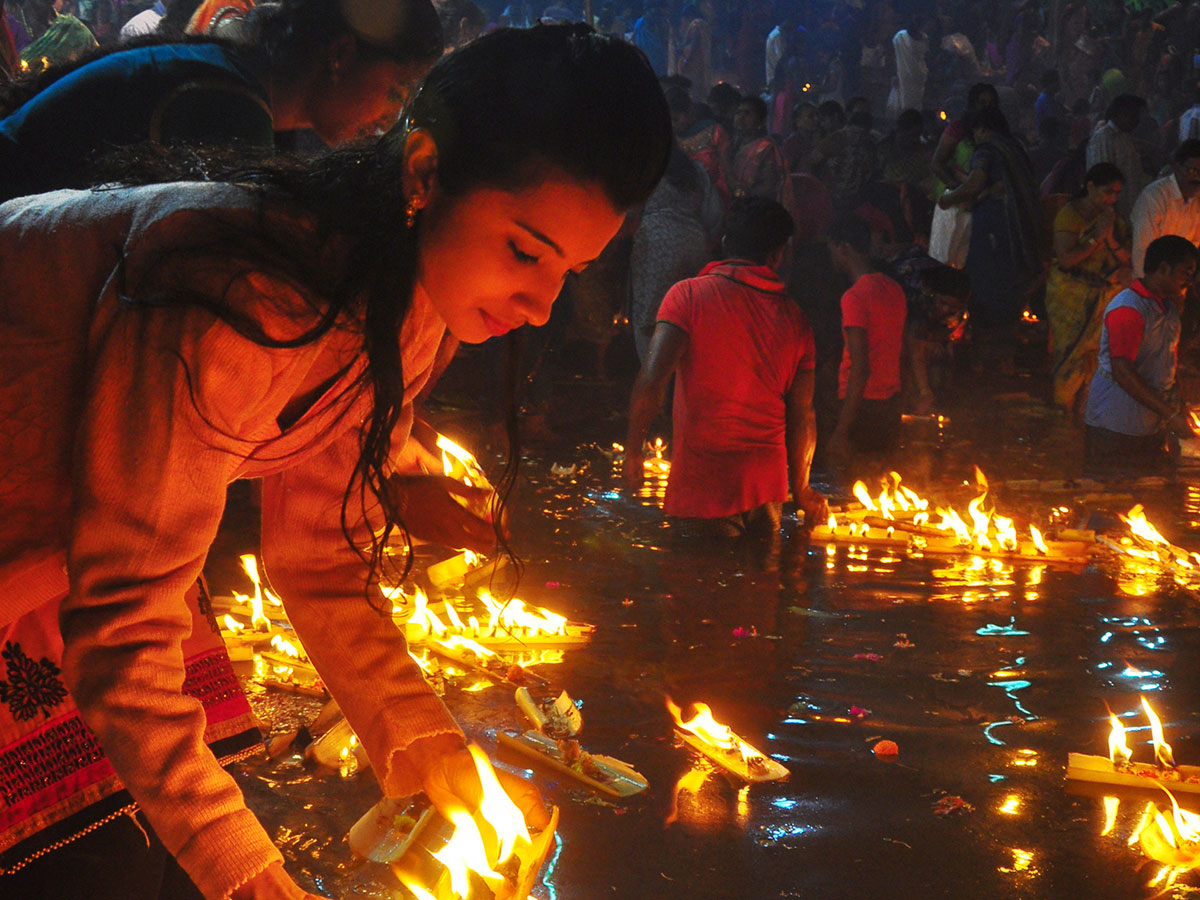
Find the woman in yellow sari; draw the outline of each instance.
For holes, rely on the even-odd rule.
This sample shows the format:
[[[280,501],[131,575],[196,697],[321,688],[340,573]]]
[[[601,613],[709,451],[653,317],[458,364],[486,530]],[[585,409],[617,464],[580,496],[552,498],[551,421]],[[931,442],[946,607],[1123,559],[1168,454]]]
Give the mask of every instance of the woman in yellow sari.
[[[1046,306],[1050,324],[1055,403],[1071,411],[1081,410],[1087,387],[1095,370],[1104,309],[1113,295],[1131,283],[1130,229],[1114,208],[1125,180],[1122,171],[1111,163],[1100,163],[1087,170],[1084,193],[1070,200],[1059,212],[1054,221],[1054,257],[1046,292]]]

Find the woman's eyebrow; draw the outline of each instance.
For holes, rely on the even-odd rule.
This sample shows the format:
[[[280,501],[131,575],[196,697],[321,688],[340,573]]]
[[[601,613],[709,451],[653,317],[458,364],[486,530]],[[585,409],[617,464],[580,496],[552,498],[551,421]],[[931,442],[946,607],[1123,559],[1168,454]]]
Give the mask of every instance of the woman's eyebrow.
[[[534,238],[550,247],[560,257],[566,257],[563,249],[554,241],[549,237],[526,223],[518,220],[514,223],[527,232]]]

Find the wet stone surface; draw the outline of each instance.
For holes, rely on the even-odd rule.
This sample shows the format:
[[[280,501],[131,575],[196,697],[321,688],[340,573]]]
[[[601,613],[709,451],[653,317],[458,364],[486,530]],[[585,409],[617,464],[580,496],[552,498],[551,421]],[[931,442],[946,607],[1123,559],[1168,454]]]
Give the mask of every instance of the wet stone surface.
[[[790,522],[776,545],[687,544],[665,528],[650,487],[638,498],[626,497],[602,448],[621,436],[617,427],[604,421],[575,430],[596,443],[565,442],[530,456],[514,512],[515,545],[527,563],[519,597],[598,627],[592,643],[537,671],[583,703],[585,748],[629,761],[650,780],[650,790],[626,801],[604,802],[545,771],[532,775],[548,800],[562,807],[558,850],[535,894],[545,899],[782,897],[1143,898],[1159,893],[1150,883],[1160,869],[1133,841],[1147,798],[1122,794],[1109,833],[1103,793],[1071,790],[1064,779],[1068,751],[1107,753],[1107,710],[1131,712],[1144,691],[1161,714],[1178,762],[1200,764],[1199,598],[1169,582],[1113,566],[1069,569],[971,558],[932,559],[809,547]],[[383,867],[352,862],[344,835],[379,795],[371,775],[319,776],[293,761],[243,763],[237,778],[303,884],[334,897],[401,897]],[[1078,458],[1077,437],[1037,404],[1022,397],[973,413],[963,409],[941,437],[910,427],[901,471],[915,488],[934,497],[956,490],[978,461],[993,479],[1068,475]],[[675,797],[676,782],[708,765],[673,738],[665,697],[682,704],[704,700],[720,720],[792,770],[788,781],[745,788],[716,773],[693,776]],[[471,737],[494,754],[496,729],[524,729],[507,686],[469,693],[452,686],[445,698]],[[1167,536],[1194,549],[1199,476],[1138,497]],[[315,716],[318,702],[289,696],[255,695],[259,715],[278,732]],[[1017,515],[1072,501],[1067,495],[1001,497],[1000,507]],[[1144,719],[1130,718],[1128,739],[1137,760],[1153,759]],[[899,754],[888,762],[871,752],[881,738],[897,743]],[[1185,874],[1166,896],[1189,894],[1200,876]],[[231,548],[239,538],[236,508],[223,539]],[[573,475],[552,476],[553,463],[577,466]]]

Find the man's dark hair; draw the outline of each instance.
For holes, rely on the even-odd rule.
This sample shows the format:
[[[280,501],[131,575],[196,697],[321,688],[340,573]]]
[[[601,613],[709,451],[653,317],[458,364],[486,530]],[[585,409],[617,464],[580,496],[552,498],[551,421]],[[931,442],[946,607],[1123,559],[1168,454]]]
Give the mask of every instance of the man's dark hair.
[[[763,265],[770,256],[784,245],[794,232],[794,224],[787,210],[776,201],[762,197],[737,197],[732,203],[729,210],[723,247],[726,257],[747,259]]]
[[[818,115],[821,117],[837,117],[844,116],[844,110],[841,104],[834,100],[828,100],[821,103],[818,108]]]
[[[1123,94],[1116,97],[1109,105],[1105,117],[1110,120],[1123,115],[1135,116],[1140,114],[1146,105],[1145,99],[1139,96],[1130,94]]]
[[[1178,235],[1166,235],[1156,239],[1150,243],[1146,251],[1144,263],[1144,270],[1147,275],[1152,274],[1160,269],[1164,265],[1173,267],[1197,259],[1197,248],[1187,239]]]
[[[915,109],[905,109],[896,119],[896,131],[907,130],[924,130],[924,118],[921,112]]]
[[[766,102],[759,95],[748,94],[740,98],[738,105],[750,107],[758,117],[761,124],[766,124],[769,114],[769,108]]]
[[[1200,158],[1200,140],[1196,139],[1190,139],[1181,143],[1174,154],[1174,162],[1181,165],[1190,160]]]
[[[707,100],[710,105],[726,107],[734,107],[741,99],[741,93],[732,85],[727,82],[722,81],[713,85],[708,94]]]
[[[857,251],[864,254],[869,254],[871,247],[871,232],[868,223],[860,216],[851,213],[841,215],[833,222],[827,234],[829,243],[845,244]]]
[[[866,129],[870,129],[873,125],[873,117],[869,111],[859,110],[850,115],[848,122],[849,125]]]

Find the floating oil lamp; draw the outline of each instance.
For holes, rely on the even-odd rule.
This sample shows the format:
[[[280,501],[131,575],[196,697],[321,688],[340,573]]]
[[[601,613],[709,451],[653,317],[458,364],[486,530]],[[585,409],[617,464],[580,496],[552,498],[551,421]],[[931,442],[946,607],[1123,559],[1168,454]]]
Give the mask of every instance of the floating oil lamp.
[[[790,773],[784,766],[762,753],[735,733],[729,726],[720,723],[714,719],[711,710],[706,704],[698,702],[693,704],[697,712],[695,716],[685,723],[681,717],[681,709],[668,698],[667,706],[676,725],[676,731],[683,741],[732,774],[748,782],[758,782],[778,780],[787,777]]]
[[[1140,503],[1119,518],[1128,526],[1128,532],[1117,540],[1101,535],[1097,539],[1100,543],[1128,561],[1136,574],[1147,575],[1159,572],[1171,575],[1181,584],[1191,587],[1200,582],[1200,554],[1188,551],[1170,542],[1148,520]]]
[[[351,846],[359,855],[390,863],[395,874],[413,896],[421,900],[460,900],[469,896],[475,900],[525,900],[552,846],[558,819],[558,808],[552,809],[549,827],[531,835],[518,808],[502,789],[489,760],[477,746],[469,747],[483,788],[480,809],[473,816],[464,806],[447,810],[445,819],[430,806],[415,821],[397,816],[394,806],[386,799],[370,811],[351,829]],[[398,823],[407,831],[399,832]]]
[[[517,706],[534,727],[518,736],[498,731],[497,738],[499,746],[533,760],[600,793],[617,798],[631,796],[648,788],[648,781],[629,764],[611,757],[589,753],[581,748],[576,738],[582,728],[582,715],[565,691],[557,697],[538,704],[526,688],[518,688],[515,697]]]
[[[408,600],[402,591],[394,590],[387,595],[393,600],[393,614],[411,644],[419,644],[434,639],[456,635],[470,639],[492,650],[520,651],[533,647],[569,646],[588,642],[595,629],[592,625],[567,621],[565,617],[542,608],[529,606],[518,597],[502,603],[486,590],[478,591],[477,614],[460,614],[453,603],[447,601],[431,606],[425,593],[418,587],[413,595],[411,611],[405,603],[394,605],[397,599]]]
[[[282,602],[280,598],[261,584],[256,556],[244,553],[239,559],[254,588],[252,595],[233,592],[231,609],[218,620],[219,629],[231,659],[235,661],[249,661],[257,649],[269,643],[278,630],[266,615],[264,602],[282,610]]]
[[[1176,790],[1192,793],[1200,793],[1200,767],[1176,765],[1170,745],[1165,740],[1160,719],[1143,695],[1141,704],[1150,724],[1155,756],[1154,764],[1131,761],[1132,753],[1125,741],[1125,730],[1115,715],[1110,714],[1109,757],[1103,757],[1071,752],[1068,759],[1067,779],[1143,789],[1169,784]]]
[[[841,543],[880,546],[922,553],[946,555],[966,552],[983,557],[1016,557],[1075,564],[1085,564],[1092,554],[1094,543],[1090,540],[1066,540],[1048,541],[1037,527],[1030,524],[1027,540],[1019,535],[1013,519],[986,507],[989,487],[987,477],[976,467],[975,471],[978,494],[968,505],[965,517],[951,505],[932,508],[930,502],[901,483],[901,475],[890,472],[878,497],[873,497],[864,482],[856,482],[852,490],[857,502],[853,507],[832,512],[827,521],[811,530],[814,543]]]

